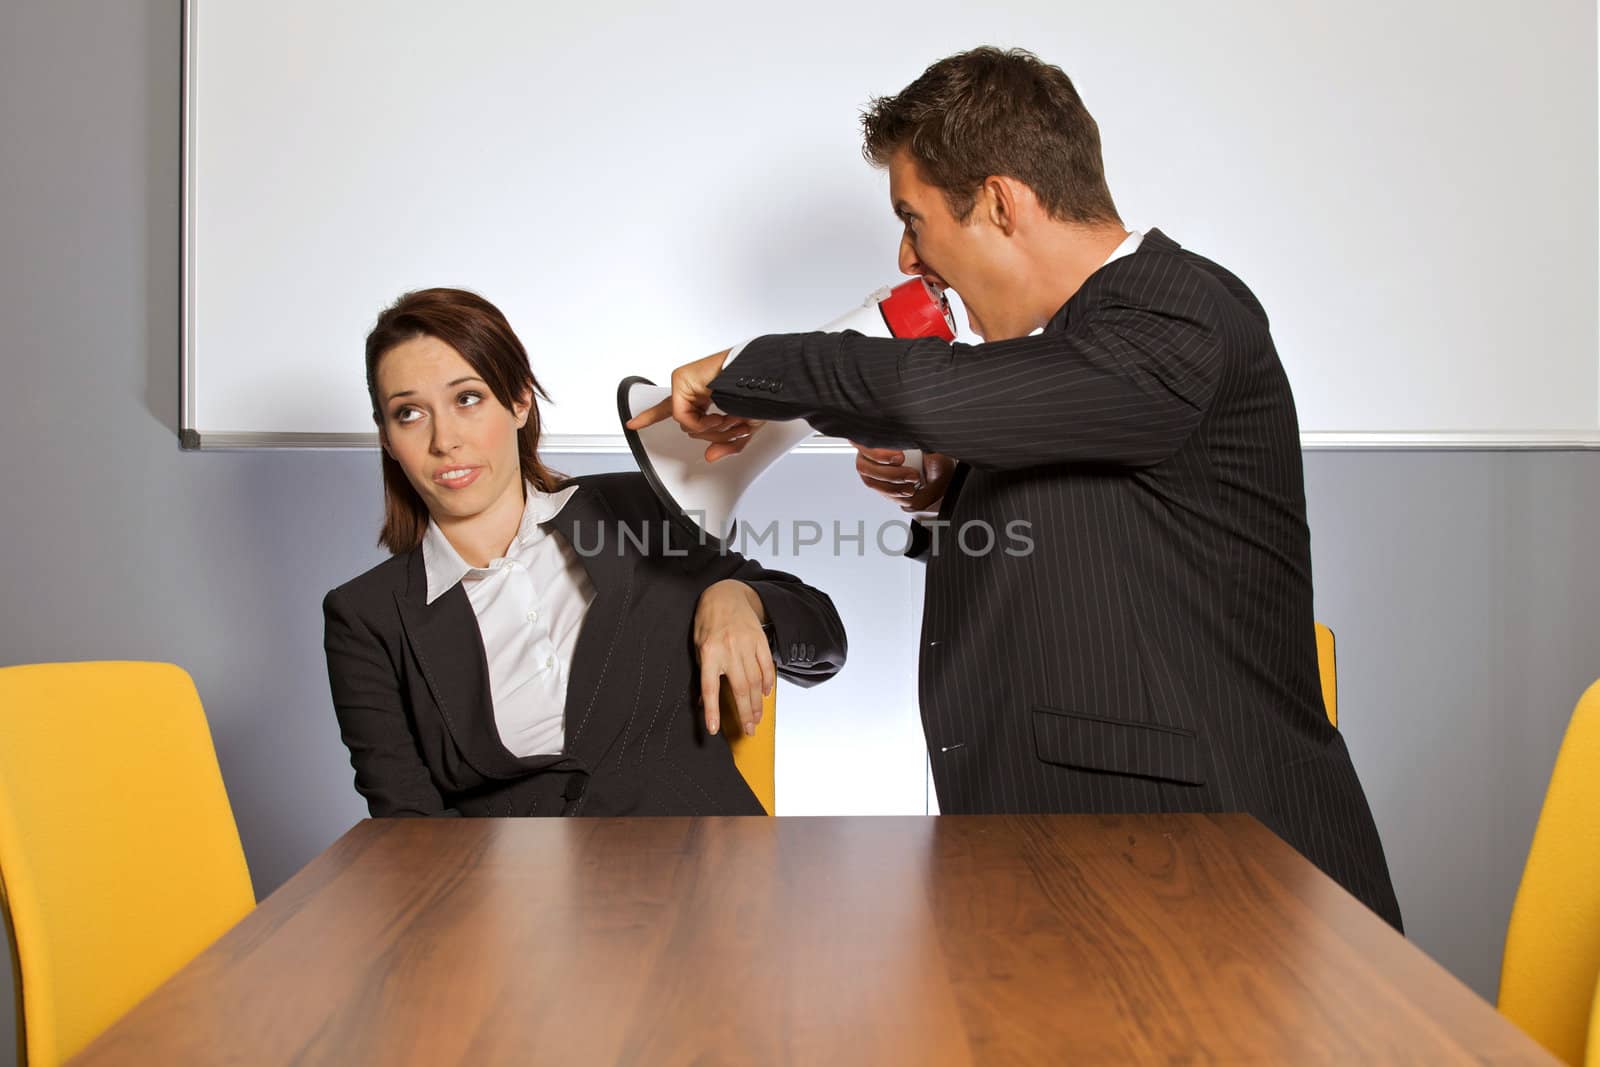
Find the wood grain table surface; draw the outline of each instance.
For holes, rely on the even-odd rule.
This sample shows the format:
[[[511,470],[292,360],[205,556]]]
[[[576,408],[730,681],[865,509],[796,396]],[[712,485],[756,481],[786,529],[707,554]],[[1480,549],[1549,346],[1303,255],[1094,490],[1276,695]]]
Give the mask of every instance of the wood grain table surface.
[[[358,824],[81,1054],[73,1064],[767,1064],[1241,1063],[1555,1063],[1532,1040],[1255,821],[1244,815],[382,820]]]

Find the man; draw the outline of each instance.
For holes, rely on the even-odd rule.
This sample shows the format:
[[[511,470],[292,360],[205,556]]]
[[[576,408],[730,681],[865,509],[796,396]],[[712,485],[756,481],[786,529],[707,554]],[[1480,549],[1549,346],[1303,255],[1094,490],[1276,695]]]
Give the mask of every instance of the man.
[[[672,398],[633,422],[635,427],[673,416],[717,458],[740,450],[765,419],[807,418],[819,431],[860,441],[863,480],[915,508],[937,506],[937,520],[917,524],[912,551],[927,563],[919,700],[942,812],[1251,812],[1396,927],[1401,922],[1379,837],[1344,743],[1323,712],[1315,649],[1309,543],[1296,409],[1261,306],[1239,278],[1159,232],[1128,233],[1105,185],[1097,127],[1064,73],[1024,52],[981,48],[938,61],[899,95],[876,100],[863,120],[866,156],[889,171],[891,203],[904,225],[900,267],[960,293],[979,346],[822,333],[764,337],[675,371]],[[906,447],[931,451],[924,486],[898,464]]]

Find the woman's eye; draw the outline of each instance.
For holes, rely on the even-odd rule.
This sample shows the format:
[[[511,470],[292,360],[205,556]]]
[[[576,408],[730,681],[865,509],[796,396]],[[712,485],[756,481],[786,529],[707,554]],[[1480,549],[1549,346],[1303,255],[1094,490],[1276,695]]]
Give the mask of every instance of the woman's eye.
[[[482,398],[480,393],[468,391],[458,395],[458,403],[462,406],[470,406],[475,405],[481,402]]]
[[[407,424],[415,421],[420,418],[422,413],[419,409],[412,407],[404,407],[396,411],[393,416],[394,420],[400,424]]]

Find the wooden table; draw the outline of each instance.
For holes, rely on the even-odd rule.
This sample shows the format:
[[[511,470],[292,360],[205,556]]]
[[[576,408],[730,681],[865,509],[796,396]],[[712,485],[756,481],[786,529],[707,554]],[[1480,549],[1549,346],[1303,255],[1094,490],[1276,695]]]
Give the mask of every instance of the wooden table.
[[[361,822],[201,956],[87,1048],[75,1065],[174,1063],[481,1064],[750,1064],[1229,1063],[1554,1063],[1529,1038],[1252,819],[1242,815],[636,819],[396,820]]]

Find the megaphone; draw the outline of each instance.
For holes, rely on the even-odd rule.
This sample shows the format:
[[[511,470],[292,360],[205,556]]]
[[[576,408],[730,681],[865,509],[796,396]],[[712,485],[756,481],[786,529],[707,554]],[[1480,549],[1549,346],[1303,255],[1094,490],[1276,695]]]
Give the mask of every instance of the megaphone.
[[[750,440],[743,451],[710,464],[704,457],[706,443],[689,437],[675,421],[665,420],[639,431],[623,428],[631,451],[639,467],[672,516],[702,536],[726,547],[734,530],[737,506],[748,488],[777,461],[816,432],[804,419],[767,423]],[[860,306],[821,328],[825,332],[853,331],[868,336],[905,338],[938,337],[952,342],[956,335],[955,321],[946,298],[920,276],[895,286],[876,290]],[[618,413],[623,424],[670,396],[670,387],[660,387],[640,376],[625,378],[618,386]],[[905,449],[906,465],[921,470],[920,450]]]

